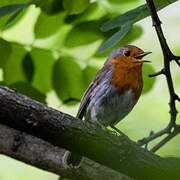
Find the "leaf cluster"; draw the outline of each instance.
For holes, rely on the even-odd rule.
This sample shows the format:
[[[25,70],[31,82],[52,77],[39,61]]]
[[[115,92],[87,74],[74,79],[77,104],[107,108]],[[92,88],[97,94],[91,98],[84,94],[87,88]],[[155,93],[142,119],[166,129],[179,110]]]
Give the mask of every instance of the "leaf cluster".
[[[98,63],[101,59],[105,60],[112,49],[123,45],[131,43],[143,34],[143,29],[138,25],[133,25],[138,21],[148,16],[147,5],[142,5],[139,0],[130,1],[106,0],[104,4],[102,1],[79,0],[31,0],[1,0],[0,5],[0,30],[4,32],[18,24],[34,5],[40,9],[40,13],[33,28],[34,40],[33,44],[23,44],[20,42],[12,42],[2,37],[0,40],[0,52],[1,56],[0,63],[0,67],[3,73],[1,84],[6,85],[39,101],[46,103],[46,100],[48,92],[55,91],[60,101],[69,104],[69,102],[77,103],[81,98],[88,85],[99,68],[90,60],[94,60]],[[152,89],[155,79],[149,79],[147,74],[154,73],[154,68],[150,65],[144,66],[144,76],[145,86],[143,92],[148,92]],[[174,1],[156,0],[157,9],[161,9]],[[38,45],[38,41],[44,41],[44,45]],[[132,9],[132,6],[137,8]]]

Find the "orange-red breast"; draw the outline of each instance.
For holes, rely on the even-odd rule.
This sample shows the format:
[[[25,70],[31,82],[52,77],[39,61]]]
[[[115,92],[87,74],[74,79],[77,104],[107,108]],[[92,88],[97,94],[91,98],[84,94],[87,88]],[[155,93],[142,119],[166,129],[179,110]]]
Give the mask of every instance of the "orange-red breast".
[[[143,86],[142,73],[142,66],[144,62],[151,62],[146,60],[142,60],[142,58],[152,52],[145,52],[139,48],[135,46],[131,45],[126,45],[112,51],[105,63],[103,67],[97,73],[93,80],[86,91],[81,101],[77,117],[82,119],[84,115],[85,120],[105,126],[105,127],[110,126],[119,132],[115,126],[118,122],[122,120],[133,108],[136,103],[140,97]]]

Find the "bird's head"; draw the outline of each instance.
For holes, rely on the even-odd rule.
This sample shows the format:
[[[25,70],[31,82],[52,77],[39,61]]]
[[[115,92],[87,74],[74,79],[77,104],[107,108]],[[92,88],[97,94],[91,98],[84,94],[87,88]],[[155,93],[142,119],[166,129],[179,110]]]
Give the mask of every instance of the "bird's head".
[[[139,63],[137,64],[143,64],[145,62],[151,62],[147,60],[143,60],[142,58],[147,55],[151,53],[152,52],[145,52],[141,49],[135,46],[131,45],[126,45],[124,46],[123,46],[112,51],[107,60],[105,63],[106,64],[108,64],[114,62],[111,60],[115,60],[114,63],[117,60],[122,62],[122,63],[135,65],[135,64]]]
[[[142,74],[142,67],[143,63],[151,61],[146,60],[141,59],[148,54],[152,53],[150,52],[145,52],[139,48],[135,46],[129,45],[125,45],[125,46],[115,49],[109,56],[105,64],[110,66],[113,67],[111,83],[114,87],[116,87],[118,92],[122,95],[123,94],[128,90],[132,90],[134,95],[135,99],[138,99],[141,93],[143,85]]]

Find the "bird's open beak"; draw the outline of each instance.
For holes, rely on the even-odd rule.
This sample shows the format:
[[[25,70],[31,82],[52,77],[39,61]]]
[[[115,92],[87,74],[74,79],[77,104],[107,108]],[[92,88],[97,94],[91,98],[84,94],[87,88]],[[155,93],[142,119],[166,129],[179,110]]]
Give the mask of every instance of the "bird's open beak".
[[[143,52],[143,53],[137,56],[134,57],[137,59],[141,59],[145,56],[152,53],[153,52]],[[150,62],[152,61],[144,60],[139,60],[142,62]]]

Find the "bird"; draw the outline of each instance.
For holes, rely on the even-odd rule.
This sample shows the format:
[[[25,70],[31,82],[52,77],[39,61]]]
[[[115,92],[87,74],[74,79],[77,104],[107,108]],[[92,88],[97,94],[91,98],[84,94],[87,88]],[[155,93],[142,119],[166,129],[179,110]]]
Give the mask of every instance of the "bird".
[[[122,131],[115,127],[116,124],[126,117],[131,111],[138,101],[142,91],[143,86],[142,69],[144,63],[151,62],[147,60],[142,60],[143,57],[151,53],[152,52],[145,52],[141,49],[133,45],[124,45],[124,46],[117,48],[112,51],[101,69],[97,73],[82,97],[79,108],[77,113],[76,118],[83,119],[91,123],[98,125],[104,129],[109,126],[117,132],[122,135],[126,136]],[[77,166],[80,164],[82,157],[76,153],[66,152],[64,157],[65,161],[73,165],[73,167]]]
[[[124,45],[124,46],[117,48],[112,51],[101,69],[97,73],[87,89],[84,94],[81,101],[78,112],[76,117],[80,119],[84,118],[84,120],[89,122],[98,124],[102,127],[105,127],[109,126],[120,134],[124,134],[114,126],[123,119],[129,114],[137,102],[141,94],[143,86],[142,69],[143,64],[150,61],[141,59],[152,52],[145,52],[141,49],[133,45]]]

